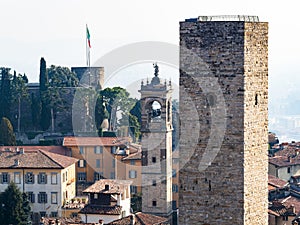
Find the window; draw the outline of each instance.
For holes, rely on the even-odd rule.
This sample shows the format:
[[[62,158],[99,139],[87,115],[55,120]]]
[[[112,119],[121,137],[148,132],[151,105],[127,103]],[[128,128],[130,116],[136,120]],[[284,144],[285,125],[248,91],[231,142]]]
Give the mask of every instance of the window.
[[[258,94],[256,92],[255,97],[255,106],[259,105],[258,104]]]
[[[115,172],[111,172],[110,177],[110,179],[115,179]]]
[[[152,157],[152,163],[156,163],[156,157]]]
[[[46,192],[39,192],[38,197],[38,203],[47,203],[47,196]]]
[[[28,197],[28,201],[32,203],[35,203],[35,194],[32,192],[27,192]]]
[[[178,185],[174,184],[172,184],[172,191],[173,193],[177,193],[178,191]]]
[[[287,173],[290,173],[291,172],[291,168],[289,167],[287,167]]]
[[[94,180],[97,181],[101,179],[104,179],[103,174],[102,172],[95,172],[94,175]]]
[[[152,186],[156,186],[156,180],[153,180],[152,182]]]
[[[96,159],[96,168],[100,168],[100,159]]]
[[[130,186],[130,193],[132,194],[136,194],[137,192],[137,186]]]
[[[63,173],[62,176],[63,182],[65,182],[65,173]]]
[[[157,206],[157,201],[152,201],[152,206],[155,207]]]
[[[78,161],[78,167],[83,168],[86,166],[86,161],[81,159],[81,160]]]
[[[47,175],[44,173],[39,173],[38,176],[38,183],[41,184],[47,184]]]
[[[84,147],[80,146],[79,148],[79,152],[80,154],[84,154]]]
[[[7,172],[3,172],[5,173],[2,173],[1,178],[2,176],[1,183],[6,184],[10,182],[10,177],[8,173]]]
[[[135,165],[135,160],[130,160],[130,165]]]
[[[57,192],[51,192],[51,203],[53,204],[57,204]]]
[[[172,177],[175,178],[177,174],[176,173],[176,169],[172,169]]]
[[[136,178],[137,176],[137,171],[133,170],[130,170],[129,173],[129,178]]]
[[[66,171],[65,174],[66,182],[68,179],[68,171]]]
[[[177,209],[177,202],[178,201],[174,200],[172,202],[172,208],[173,210]]]
[[[94,199],[98,199],[98,194],[96,192],[94,195]]]
[[[57,184],[57,173],[51,173],[51,184]]]
[[[103,152],[103,146],[95,146],[94,149],[94,153],[97,154],[102,154]]]
[[[40,217],[46,217],[46,212],[45,211],[41,211],[40,213]]]
[[[83,182],[86,181],[86,173],[82,172],[79,172],[78,175],[78,180],[79,182]]]
[[[54,218],[58,217],[58,212],[51,212],[51,217],[55,217]]]
[[[111,154],[116,154],[116,146],[111,146]]]
[[[115,168],[115,159],[112,159],[112,167]]]
[[[25,176],[25,183],[30,184],[34,184],[34,174],[31,172],[27,172]]]
[[[14,172],[14,183],[19,184],[21,183],[21,176],[20,172]]]

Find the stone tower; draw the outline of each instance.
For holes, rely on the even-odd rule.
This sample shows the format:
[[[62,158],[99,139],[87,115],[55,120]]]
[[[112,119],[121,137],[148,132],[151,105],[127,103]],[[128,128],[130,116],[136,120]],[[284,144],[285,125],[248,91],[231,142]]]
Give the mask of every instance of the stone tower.
[[[172,150],[172,90],[171,83],[166,81],[162,82],[158,76],[158,66],[154,64],[155,71],[154,76],[151,81],[145,84],[142,82],[140,91],[141,95],[141,102],[142,120],[141,124],[142,140],[142,193],[143,194],[142,207],[143,212],[165,217],[171,218],[172,210],[172,160],[171,158]]]
[[[181,117],[180,158],[179,224],[216,225],[268,225],[268,204],[267,173],[268,163],[267,152],[268,144],[268,23],[258,21],[258,17],[252,16],[222,16],[210,17],[205,16],[194,19],[188,19],[180,23],[180,113]]]

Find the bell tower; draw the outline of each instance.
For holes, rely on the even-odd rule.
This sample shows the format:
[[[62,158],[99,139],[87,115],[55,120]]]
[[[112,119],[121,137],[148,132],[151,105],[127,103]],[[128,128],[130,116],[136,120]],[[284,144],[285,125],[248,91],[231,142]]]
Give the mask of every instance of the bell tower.
[[[155,71],[154,76],[149,84],[148,79],[146,83],[147,84],[141,83],[141,88],[139,91],[141,94],[141,100],[142,122],[141,126],[142,138],[142,192],[143,196],[142,209],[143,212],[165,217],[171,218],[172,212],[172,156],[171,158],[172,150],[172,89],[171,82],[162,81],[158,76],[159,68],[155,62],[154,67]]]

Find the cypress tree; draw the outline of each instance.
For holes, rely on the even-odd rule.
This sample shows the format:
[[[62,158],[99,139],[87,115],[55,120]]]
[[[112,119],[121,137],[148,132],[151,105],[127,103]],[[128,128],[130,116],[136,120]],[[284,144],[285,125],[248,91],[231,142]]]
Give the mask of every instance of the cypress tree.
[[[41,106],[41,110],[40,125],[43,130],[47,130],[49,128],[50,124],[51,115],[46,96],[48,90],[49,82],[48,75],[46,67],[46,62],[44,58],[41,58],[40,63],[40,90]]]
[[[1,88],[0,95],[1,93],[0,104],[0,118],[5,117],[10,118],[10,110],[12,101],[11,98],[11,74],[9,73],[10,69],[8,68],[0,68],[1,76]]]

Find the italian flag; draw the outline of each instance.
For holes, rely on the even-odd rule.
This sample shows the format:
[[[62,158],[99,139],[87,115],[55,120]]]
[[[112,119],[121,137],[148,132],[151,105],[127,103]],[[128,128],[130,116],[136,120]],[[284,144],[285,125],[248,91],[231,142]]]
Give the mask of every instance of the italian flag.
[[[90,39],[90,35],[88,27],[86,25],[86,30],[87,40],[89,48],[91,48]]]

